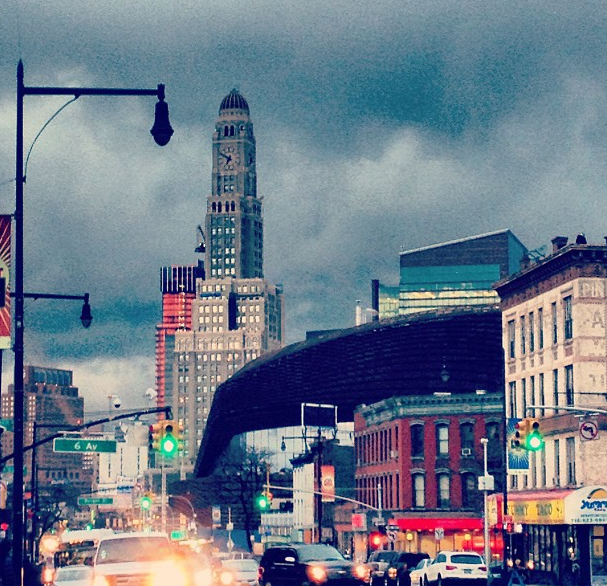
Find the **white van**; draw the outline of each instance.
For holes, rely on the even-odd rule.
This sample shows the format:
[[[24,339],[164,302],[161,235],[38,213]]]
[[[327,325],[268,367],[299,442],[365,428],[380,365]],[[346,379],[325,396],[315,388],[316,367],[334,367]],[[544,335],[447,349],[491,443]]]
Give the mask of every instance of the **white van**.
[[[169,536],[164,533],[142,533],[133,533],[116,534],[101,539],[98,544],[93,563],[93,586],[149,586],[188,586],[188,581],[182,566],[173,558]]]

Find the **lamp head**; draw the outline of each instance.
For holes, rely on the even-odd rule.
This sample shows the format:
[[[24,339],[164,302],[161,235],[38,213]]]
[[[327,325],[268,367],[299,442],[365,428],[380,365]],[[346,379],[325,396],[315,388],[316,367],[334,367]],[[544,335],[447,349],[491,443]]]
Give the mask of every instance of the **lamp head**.
[[[169,120],[169,111],[168,106],[164,100],[164,84],[158,84],[158,101],[155,107],[155,118],[153,126],[150,131],[156,143],[160,146],[165,146],[169,142],[174,131],[171,126]]]
[[[84,302],[80,318],[82,324],[84,328],[88,328],[91,324],[93,319],[89,302],[89,294],[87,293],[84,297]]]

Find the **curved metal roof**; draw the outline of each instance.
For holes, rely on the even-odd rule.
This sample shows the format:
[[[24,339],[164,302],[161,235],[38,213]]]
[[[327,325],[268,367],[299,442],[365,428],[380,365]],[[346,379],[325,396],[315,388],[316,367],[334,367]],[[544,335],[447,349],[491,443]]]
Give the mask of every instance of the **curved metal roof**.
[[[224,97],[221,103],[219,111],[220,115],[223,110],[233,110],[237,109],[242,110],[249,114],[249,106],[245,98],[240,94],[238,90],[234,88],[229,94]]]
[[[503,360],[500,310],[495,306],[487,307],[450,309],[383,320],[352,328],[328,333],[286,347],[249,363],[217,389],[197,458],[196,475],[202,477],[211,473],[216,461],[234,436],[249,431],[300,425],[301,402],[333,404],[338,405],[338,421],[352,421],[355,408],[362,404],[371,404],[392,396],[430,394],[439,391],[462,393],[480,389],[503,392]],[[440,372],[446,369],[450,380],[443,382]]]

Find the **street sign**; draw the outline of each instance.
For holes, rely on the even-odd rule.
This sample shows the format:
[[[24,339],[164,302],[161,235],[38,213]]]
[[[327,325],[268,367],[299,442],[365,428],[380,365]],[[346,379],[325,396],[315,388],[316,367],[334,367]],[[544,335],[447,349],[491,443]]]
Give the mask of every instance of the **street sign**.
[[[395,531],[389,530],[388,530],[386,534],[389,541],[395,541],[397,536],[397,534]]]
[[[6,418],[2,418],[1,420],[0,418],[0,426],[5,428],[7,431],[12,432],[14,431],[14,421],[11,417],[11,419]]]
[[[113,497],[96,497],[91,498],[85,497],[80,497],[77,499],[78,505],[106,505],[113,504]]]
[[[80,452],[78,453],[94,452],[115,453],[117,449],[117,442],[114,440],[106,440],[94,438],[55,438],[53,441],[53,451],[60,453],[69,453]]]
[[[587,419],[585,420],[580,420],[579,427],[579,433],[581,441],[589,441],[598,439],[598,425],[596,419]]]
[[[444,528],[436,528],[435,531],[435,538],[436,540],[440,540],[444,539]]]

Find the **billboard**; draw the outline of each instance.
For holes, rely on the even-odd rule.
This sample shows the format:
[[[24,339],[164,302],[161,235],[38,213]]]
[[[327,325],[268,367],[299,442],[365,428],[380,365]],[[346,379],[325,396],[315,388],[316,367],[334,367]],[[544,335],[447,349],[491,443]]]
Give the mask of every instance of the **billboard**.
[[[515,434],[517,430],[516,425],[522,420],[519,418],[509,418],[507,421],[506,435],[507,447],[507,472],[510,474],[529,474],[530,464],[529,452],[524,447],[515,445]]]
[[[9,215],[0,215],[0,351],[11,348],[11,319],[10,296],[10,276],[11,254],[11,223],[12,217]]]

